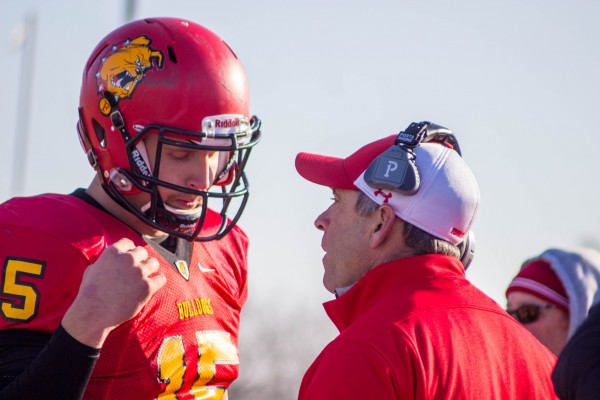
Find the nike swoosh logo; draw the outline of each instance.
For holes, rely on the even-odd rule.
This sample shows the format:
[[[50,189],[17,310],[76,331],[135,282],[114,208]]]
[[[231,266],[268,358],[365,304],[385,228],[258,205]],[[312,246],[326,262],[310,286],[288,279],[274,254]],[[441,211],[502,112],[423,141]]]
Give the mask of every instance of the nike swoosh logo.
[[[207,268],[203,267],[198,261],[198,266],[201,272],[213,272],[216,270],[213,268]]]

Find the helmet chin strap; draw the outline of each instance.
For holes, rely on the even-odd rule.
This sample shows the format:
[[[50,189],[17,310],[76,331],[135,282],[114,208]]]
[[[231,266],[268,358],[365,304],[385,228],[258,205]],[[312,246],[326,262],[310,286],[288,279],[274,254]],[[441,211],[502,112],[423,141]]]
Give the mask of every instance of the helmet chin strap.
[[[201,205],[196,207],[192,209],[181,209],[175,208],[161,202],[162,207],[169,212],[174,214],[180,217],[185,218],[194,219],[192,218],[198,219],[201,213],[202,207]],[[150,201],[140,207],[141,211],[145,213],[150,209],[151,203]]]
[[[168,211],[180,217],[187,218],[193,218],[198,219],[200,216],[202,210],[202,206],[201,205],[196,207],[192,209],[180,209],[172,207],[166,204],[164,204],[164,208]]]
[[[150,208],[150,201],[140,208],[141,210],[147,217],[152,218],[161,226],[176,230],[183,233],[187,233],[193,231],[196,227],[196,225],[202,214],[202,205],[193,209],[187,210],[174,208],[164,204],[159,197],[159,203],[155,209],[155,214],[153,217]]]

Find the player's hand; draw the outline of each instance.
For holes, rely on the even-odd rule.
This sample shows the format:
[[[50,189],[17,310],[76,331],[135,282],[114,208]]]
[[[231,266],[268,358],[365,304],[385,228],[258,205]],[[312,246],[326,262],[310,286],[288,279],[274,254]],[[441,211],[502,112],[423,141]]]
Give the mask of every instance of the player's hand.
[[[122,239],[105,249],[96,262],[88,267],[84,273],[78,294],[63,318],[62,325],[69,334],[82,343],[95,348],[100,348],[110,331],[135,316],[154,294],[158,290],[164,286],[166,279],[162,274],[157,272],[159,268],[159,262],[153,257],[149,257],[147,251],[142,247],[136,247],[130,239]]]

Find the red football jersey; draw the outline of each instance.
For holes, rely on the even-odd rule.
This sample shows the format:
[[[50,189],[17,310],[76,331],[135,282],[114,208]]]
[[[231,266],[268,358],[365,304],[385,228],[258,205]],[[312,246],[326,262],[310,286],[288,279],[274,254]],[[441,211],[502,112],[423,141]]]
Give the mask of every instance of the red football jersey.
[[[225,390],[238,375],[239,355],[237,347],[240,314],[247,297],[246,255],[248,242],[245,234],[236,226],[222,241],[194,242],[191,260],[166,260],[136,232],[105,212],[74,196],[47,194],[34,197],[12,199],[0,207],[0,254],[1,265],[0,298],[0,329],[21,329],[54,332],[78,291],[83,272],[107,246],[124,237],[147,249],[148,253],[159,260],[161,272],[168,278],[165,287],[154,295],[137,316],[111,332],[103,347],[85,394],[86,399],[138,398],[143,399],[221,399]]]

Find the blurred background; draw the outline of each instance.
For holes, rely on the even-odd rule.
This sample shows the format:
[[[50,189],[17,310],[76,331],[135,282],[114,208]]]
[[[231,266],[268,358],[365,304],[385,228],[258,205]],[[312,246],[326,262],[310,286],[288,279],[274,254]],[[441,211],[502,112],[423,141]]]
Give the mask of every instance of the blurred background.
[[[475,225],[476,257],[466,276],[504,307],[504,291],[523,260],[551,246],[600,246],[600,211],[597,207],[600,139],[594,126],[600,103],[600,23],[600,3],[593,0],[468,1],[328,0],[131,1],[1,0],[0,5],[0,35],[2,90],[0,101],[0,149],[0,199],[49,192],[70,193],[74,188],[87,186],[93,175],[78,142],[75,129],[81,73],[88,55],[102,37],[127,20],[153,16],[186,17],[215,31],[235,50],[245,66],[252,93],[252,111],[263,120],[263,140],[254,150],[247,170],[251,183],[251,200],[240,223],[251,237],[250,270],[250,295],[240,335],[241,375],[231,388],[230,399],[295,399],[303,373],[319,352],[337,333],[320,305],[333,297],[322,287],[320,234],[312,225],[314,218],[330,204],[330,191],[301,180],[294,170],[294,156],[301,150],[345,157],[367,142],[402,130],[412,121],[429,120],[452,129],[459,139],[463,154],[479,182],[483,202]]]

